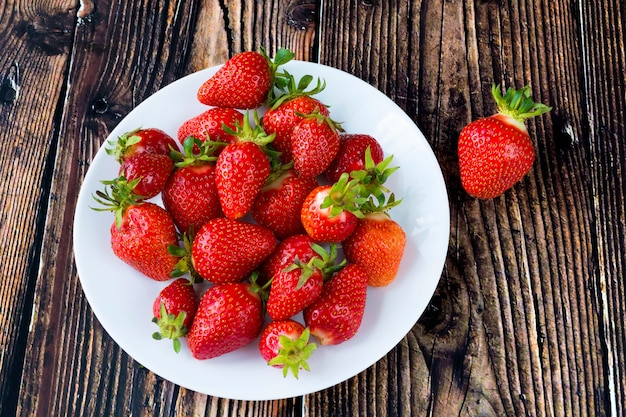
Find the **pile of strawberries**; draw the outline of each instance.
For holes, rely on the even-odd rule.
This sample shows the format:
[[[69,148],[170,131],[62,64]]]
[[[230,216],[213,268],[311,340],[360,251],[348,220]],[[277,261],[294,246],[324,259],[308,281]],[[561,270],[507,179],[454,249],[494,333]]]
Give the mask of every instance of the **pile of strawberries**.
[[[383,183],[398,168],[389,166],[393,157],[386,158],[378,141],[368,134],[347,133],[330,116],[329,107],[312,96],[325,89],[325,82],[306,75],[299,80],[279,67],[294,58],[292,52],[281,48],[272,61],[262,50],[236,54],[199,88],[197,97],[208,109],[184,122],[179,128],[177,141],[158,128],[132,130],[110,143],[107,152],[120,163],[118,178],[103,181],[104,189],[93,196],[101,205],[97,210],[112,210],[116,216],[111,228],[111,247],[116,256],[151,279],[169,282],[156,297],[153,305],[154,322],[160,327],[154,338],[173,338],[175,351],[180,351],[183,336],[194,358],[207,359],[226,354],[259,339],[259,353],[269,364],[297,376],[300,369],[309,369],[306,360],[317,347],[310,335],[321,345],[338,344],[352,338],[360,327],[365,308],[367,287],[389,285],[397,274],[406,244],[406,234],[387,212],[399,202]],[[208,289],[202,294],[196,283],[208,281]],[[149,200],[160,194],[162,206]]]

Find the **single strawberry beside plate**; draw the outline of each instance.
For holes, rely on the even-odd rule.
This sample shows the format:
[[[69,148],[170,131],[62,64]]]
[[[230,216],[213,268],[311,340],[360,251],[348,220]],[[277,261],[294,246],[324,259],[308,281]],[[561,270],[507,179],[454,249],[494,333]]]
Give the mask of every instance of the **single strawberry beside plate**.
[[[530,87],[526,86],[518,91],[510,87],[503,96],[500,91],[500,86],[493,84],[492,93],[498,110],[496,114],[473,121],[462,129],[459,137],[458,146],[459,167],[462,186],[469,195],[482,199],[492,199],[502,194],[525,176],[533,165],[535,154],[535,149],[524,122],[529,118],[549,112],[552,108],[540,103],[535,103],[531,97]]]

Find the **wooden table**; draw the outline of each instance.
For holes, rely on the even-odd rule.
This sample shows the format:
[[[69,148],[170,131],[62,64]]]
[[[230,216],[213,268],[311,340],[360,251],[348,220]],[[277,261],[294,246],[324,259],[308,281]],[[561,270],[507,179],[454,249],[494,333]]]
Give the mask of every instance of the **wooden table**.
[[[539,0],[477,1],[451,0],[253,1],[18,1],[0,3],[1,148],[0,227],[2,245],[0,297],[0,416],[225,416],[625,416],[626,233],[624,199],[626,188],[626,6],[619,0]],[[127,113],[153,93],[185,75],[226,60],[235,53],[263,46],[272,53],[281,45],[294,51],[298,59],[323,63],[351,73],[381,90],[405,110],[427,137],[443,170],[450,199],[451,231],[448,256],[437,291],[421,319],[399,345],[366,371],[332,388],[298,398],[264,402],[244,402],[205,396],[167,382],[133,361],[103,330],[83,295],[73,258],[72,229],[78,191],[91,161],[108,134]],[[467,122],[495,111],[490,92],[492,82],[518,87],[531,84],[535,100],[554,106],[552,113],[527,122],[538,152],[531,174],[503,196],[484,202],[469,197],[460,186],[456,149],[459,131]]]

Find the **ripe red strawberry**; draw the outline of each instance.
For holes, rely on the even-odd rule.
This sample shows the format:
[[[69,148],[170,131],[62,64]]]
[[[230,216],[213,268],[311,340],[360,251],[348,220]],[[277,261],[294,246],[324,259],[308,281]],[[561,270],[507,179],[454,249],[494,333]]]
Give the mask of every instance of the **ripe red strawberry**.
[[[127,180],[131,181],[135,179],[140,179],[133,192],[144,199],[149,199],[160,193],[163,189],[174,167],[174,163],[170,157],[166,154],[142,152],[136,153],[124,158],[120,166],[119,175],[124,176]]]
[[[238,349],[254,341],[261,333],[263,322],[262,302],[259,296],[248,283],[229,283],[211,286],[201,298],[193,323],[187,337],[187,344],[193,356],[197,359],[208,359],[220,356]]]
[[[526,119],[549,112],[552,108],[539,103],[535,103],[530,96],[530,88],[526,86],[520,90],[508,89],[503,97],[499,86],[493,85],[492,91],[498,110],[498,114],[476,120],[464,127],[459,136],[458,149],[460,175],[462,186],[469,195],[482,199],[489,199],[499,196],[524,177],[532,166],[535,156],[534,147],[524,123]]]
[[[139,201],[132,191],[138,180],[128,182],[123,178],[118,178],[114,180],[101,182],[110,187],[110,192],[106,187],[104,192],[98,190],[93,198],[104,207],[94,209],[100,211],[115,211],[115,220],[110,228],[112,250],[116,256],[126,263],[152,279],[159,281],[170,280],[170,275],[180,258],[170,253],[168,246],[178,246],[178,239],[174,223],[168,212],[158,205],[148,202]]]
[[[304,327],[300,322],[289,319],[282,321],[272,321],[265,328],[261,334],[259,345],[259,350],[261,355],[269,365],[278,368],[282,368],[284,378],[291,371],[295,378],[298,379],[298,374],[300,369],[310,370],[307,361],[313,352],[317,347],[316,343],[309,342],[310,333],[309,329]]]
[[[184,278],[178,278],[163,288],[154,301],[153,306],[153,321],[159,328],[158,332],[153,333],[153,338],[157,340],[164,338],[172,339],[175,352],[179,353],[181,345],[179,338],[186,336],[190,328],[197,309],[198,303],[194,288],[190,281]]]
[[[325,283],[322,293],[319,298],[304,310],[303,317],[313,336],[317,338],[321,345],[332,345],[341,343],[353,337],[357,332],[361,325],[366,303],[367,275],[361,267],[355,264],[348,264]]]
[[[306,90],[314,77],[307,75],[303,76],[297,84],[292,75],[284,71],[286,75],[286,85],[287,91],[279,95],[270,103],[270,107],[263,116],[262,123],[266,132],[276,136],[271,145],[281,153],[281,159],[284,163],[288,163],[292,161],[291,143],[291,134],[295,126],[303,119],[305,115],[318,111],[325,116],[329,116],[328,108],[321,102],[312,96],[322,91],[325,87],[325,83],[318,79],[317,85],[308,91]]]
[[[269,294],[266,304],[266,309],[270,318],[274,320],[285,320],[300,312],[318,298],[322,290],[325,277],[330,276],[336,270],[335,261],[337,252],[335,245],[331,245],[330,253],[320,246],[315,244],[311,246],[316,254],[307,262],[303,262],[296,255],[291,264],[275,273],[272,278]]]
[[[358,194],[360,187],[358,180],[348,181],[348,174],[343,174],[340,181],[332,185],[322,185],[315,188],[306,198],[301,209],[301,220],[306,232],[310,237],[319,242],[341,242],[349,236],[357,225],[358,217],[362,216],[360,208],[365,201]]]
[[[290,236],[279,242],[272,254],[263,262],[259,270],[260,274],[260,279],[265,280],[271,279],[276,274],[290,265],[298,258],[301,262],[308,263],[314,257],[319,256],[313,248],[313,246],[316,242],[306,234],[299,234]]]
[[[279,240],[295,234],[304,233],[300,215],[302,205],[307,195],[319,184],[314,177],[298,177],[293,170],[288,169],[277,178],[266,185],[255,199],[251,212],[252,216],[256,222],[270,229]]]
[[[178,139],[181,144],[190,136],[204,141],[208,139],[215,142],[232,143],[236,141],[236,137],[230,133],[226,132],[223,127],[225,125],[234,131],[235,129],[243,124],[244,115],[240,112],[232,108],[223,108],[215,107],[207,110],[202,113],[187,120],[178,128]]]
[[[340,134],[340,144],[338,153],[325,172],[327,178],[332,184],[338,181],[343,172],[350,174],[352,171],[365,169],[365,151],[369,147],[372,160],[375,165],[383,161],[384,155],[382,147],[379,143],[373,136],[365,134]]]
[[[227,107],[241,109],[251,109],[260,107],[268,98],[272,91],[276,74],[276,69],[280,66],[293,59],[294,54],[286,49],[281,49],[277,52],[273,63],[262,48],[260,52],[252,51],[241,52],[231,58],[210,78],[202,84],[197,93],[198,100],[204,104],[219,107]]]
[[[215,181],[222,210],[225,216],[231,219],[238,219],[246,215],[250,210],[257,196],[264,186],[270,174],[271,169],[270,160],[263,147],[274,139],[272,135],[267,136],[258,122],[253,130],[247,114],[243,125],[234,133],[237,137],[237,142],[227,145],[221,152],[217,160]],[[259,120],[255,112],[255,120]]]
[[[120,163],[125,159],[132,155],[145,152],[165,155],[169,155],[170,149],[177,149],[176,141],[169,135],[161,129],[153,128],[147,128],[145,129],[138,129],[127,132],[118,138],[117,141],[111,141],[107,142],[113,147],[106,149],[107,153],[112,156]]]
[[[208,220],[223,216],[215,182],[215,167],[212,161],[217,158],[211,154],[217,150],[209,141],[202,142],[198,139],[191,137],[184,142],[184,153],[171,153],[177,160],[176,167],[164,187],[162,194],[163,205],[172,216],[177,227],[180,232],[198,231]],[[194,153],[194,148],[198,148],[198,153]]]
[[[197,233],[194,239],[191,250],[193,267],[202,278],[216,284],[241,281],[260,265],[275,249],[276,241],[271,231],[259,225],[223,218],[217,218],[208,221]]]
[[[267,133],[274,133],[276,136],[272,143],[275,149],[281,152],[281,160],[286,163],[293,161],[291,146],[291,135],[293,130],[298,123],[303,120],[304,115],[318,111],[325,116],[329,116],[328,108],[318,100],[309,96],[304,95],[296,97],[290,100],[281,103],[278,107],[269,109],[264,115],[262,119],[263,127]]]
[[[371,213],[361,218],[356,228],[349,238],[343,242],[342,246],[347,260],[360,266],[364,269],[368,277],[368,284],[372,286],[386,286],[394,280],[398,272],[406,244],[406,234],[400,225],[393,220],[385,213]]]
[[[342,129],[339,124],[318,111],[308,115],[294,127],[291,137],[291,147],[295,171],[300,176],[306,176],[313,177],[322,174],[328,167],[339,151],[339,133]]]

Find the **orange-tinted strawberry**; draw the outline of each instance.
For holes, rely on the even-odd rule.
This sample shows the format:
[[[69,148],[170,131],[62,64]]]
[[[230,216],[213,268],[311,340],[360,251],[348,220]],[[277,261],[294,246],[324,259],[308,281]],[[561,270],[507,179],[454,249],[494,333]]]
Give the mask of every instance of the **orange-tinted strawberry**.
[[[261,355],[269,365],[278,368],[283,369],[283,375],[285,378],[290,371],[297,380],[300,369],[310,370],[307,361],[313,352],[317,347],[316,343],[309,342],[310,332],[300,323],[290,319],[287,320],[270,322],[265,328],[261,334],[259,345],[259,350]]]
[[[198,304],[198,300],[193,286],[188,279],[182,278],[178,278],[163,288],[156,298],[153,303],[153,321],[159,328],[158,332],[153,333],[153,338],[157,340],[164,338],[172,339],[174,349],[178,354],[181,346],[179,338],[186,336],[190,328],[196,312]]]
[[[232,130],[236,130],[237,126],[241,126],[243,123],[244,115],[240,112],[232,108],[221,108],[215,107],[207,110],[202,113],[187,120],[178,128],[178,139],[181,144],[189,137],[191,136],[202,141],[209,140],[216,142],[232,143],[236,141],[236,136],[223,130],[225,125]]]
[[[349,134],[345,133],[340,135],[340,144],[338,153],[325,172],[325,175],[330,182],[333,183],[338,181],[342,173],[346,173],[350,174],[352,171],[365,169],[365,151],[369,147],[372,160],[375,165],[383,161],[384,155],[382,147],[379,143],[373,136],[365,134]]]
[[[262,48],[260,52],[252,51],[241,52],[231,58],[210,78],[202,84],[197,93],[198,100],[202,103],[211,106],[244,109],[252,109],[260,107],[268,98],[272,91],[276,74],[276,69],[281,65],[289,61],[294,57],[293,53],[285,49],[280,49],[272,62]]]
[[[350,339],[356,334],[361,325],[366,305],[367,275],[361,267],[355,264],[348,264],[325,283],[323,290],[318,299],[305,309],[303,315],[306,325],[310,330],[311,334],[318,339],[321,345],[335,345]]]
[[[532,166],[535,156],[534,147],[524,123],[526,119],[543,114],[552,109],[540,103],[535,103],[530,95],[530,88],[526,86],[520,90],[508,89],[503,97],[498,86],[494,85],[491,90],[499,110],[497,114],[470,122],[460,133],[458,145],[459,168],[462,186],[469,195],[482,199],[490,199],[502,194],[525,176]]]
[[[398,272],[406,244],[406,235],[402,227],[385,213],[371,213],[360,219],[356,228],[347,240],[342,245],[347,261],[360,265],[368,275],[368,284],[372,286],[386,286],[394,280]]]
[[[254,341],[261,333],[263,322],[262,302],[259,296],[248,283],[228,283],[211,286],[201,298],[193,323],[187,337],[187,344],[194,358],[202,360],[214,358],[238,349]]]
[[[255,199],[251,213],[255,221],[271,230],[279,240],[295,234],[304,233],[300,215],[303,202],[307,196],[319,184],[314,177],[298,177],[293,170],[289,169],[265,186]]]
[[[276,241],[271,231],[262,226],[226,218],[216,218],[209,221],[202,226],[194,238],[191,250],[193,267],[202,278],[216,284],[241,281],[260,265],[273,251],[276,245]]]

